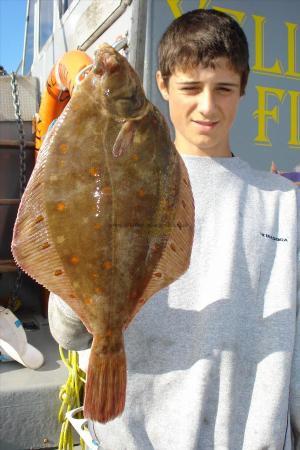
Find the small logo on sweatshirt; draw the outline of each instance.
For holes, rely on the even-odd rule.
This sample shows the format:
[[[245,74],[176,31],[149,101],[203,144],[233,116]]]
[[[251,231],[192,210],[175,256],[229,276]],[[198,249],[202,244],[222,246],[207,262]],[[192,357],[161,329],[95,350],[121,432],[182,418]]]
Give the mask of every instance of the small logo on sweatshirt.
[[[260,232],[261,236],[275,241],[288,242],[288,239],[287,238],[283,238],[277,237],[264,233]]]

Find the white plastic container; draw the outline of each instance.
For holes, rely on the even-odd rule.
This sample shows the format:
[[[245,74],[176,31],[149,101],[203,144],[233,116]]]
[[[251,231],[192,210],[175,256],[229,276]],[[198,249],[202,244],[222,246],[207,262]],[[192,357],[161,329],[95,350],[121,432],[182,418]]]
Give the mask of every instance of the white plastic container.
[[[69,421],[73,427],[83,440],[87,446],[87,450],[99,450],[103,449],[100,445],[100,443],[95,440],[94,440],[89,431],[87,426],[88,424],[88,419],[76,419],[75,417],[78,413],[83,411],[83,407],[79,407],[79,408],[74,409],[66,413],[66,416]]]

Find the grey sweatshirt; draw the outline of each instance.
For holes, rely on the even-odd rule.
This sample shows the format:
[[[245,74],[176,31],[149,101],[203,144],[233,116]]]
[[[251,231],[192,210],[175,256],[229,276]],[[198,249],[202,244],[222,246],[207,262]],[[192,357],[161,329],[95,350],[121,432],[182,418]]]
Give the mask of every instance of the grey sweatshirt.
[[[281,450],[300,449],[300,323],[297,327],[297,294],[299,270],[300,220],[297,216],[297,196],[300,192],[288,181],[280,176],[254,170],[245,162],[237,158],[218,158],[183,156],[189,173],[195,202],[195,233],[190,267],[187,272],[172,284],[152,297],[138,314],[125,333],[128,373],[127,397],[124,413],[118,418],[104,425],[98,423],[90,424],[92,434],[105,450]],[[53,336],[62,346],[79,350],[88,347],[91,338],[70,308],[52,293],[49,305],[49,319]]]

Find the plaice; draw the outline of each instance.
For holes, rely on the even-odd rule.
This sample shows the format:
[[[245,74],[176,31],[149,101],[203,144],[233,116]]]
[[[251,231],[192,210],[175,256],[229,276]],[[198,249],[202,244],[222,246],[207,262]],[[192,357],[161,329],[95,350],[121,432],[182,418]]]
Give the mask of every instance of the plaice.
[[[151,296],[180,277],[189,266],[194,230],[194,203],[188,175],[184,164],[170,139],[168,128],[161,114],[146,98],[138,76],[126,59],[107,44],[102,44],[95,54],[95,63],[93,69],[77,88],[67,106],[43,143],[33,172],[21,201],[14,229],[12,251],[17,264],[29,275],[49,290],[57,294],[73,308],[93,336],[93,341],[86,383],[84,406],[84,416],[104,423],[120,414],[124,410],[126,387],[126,360],[123,342],[123,332],[138,311]]]

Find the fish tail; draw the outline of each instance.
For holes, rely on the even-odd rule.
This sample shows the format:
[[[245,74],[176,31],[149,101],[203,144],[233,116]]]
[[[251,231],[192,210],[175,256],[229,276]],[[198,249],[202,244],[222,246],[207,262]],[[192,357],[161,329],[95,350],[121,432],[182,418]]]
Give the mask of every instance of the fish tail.
[[[108,342],[97,336],[94,336],[89,362],[85,389],[84,408],[84,416],[98,422],[105,423],[121,414],[124,410],[126,393],[126,360],[123,337]]]

